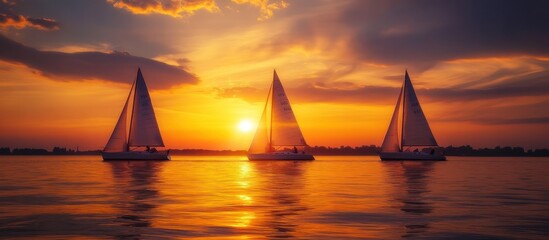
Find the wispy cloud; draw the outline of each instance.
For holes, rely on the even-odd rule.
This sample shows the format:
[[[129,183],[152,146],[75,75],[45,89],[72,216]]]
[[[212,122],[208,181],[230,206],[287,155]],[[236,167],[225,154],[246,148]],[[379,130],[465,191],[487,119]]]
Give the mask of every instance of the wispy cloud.
[[[520,124],[549,124],[549,117],[535,117],[533,118],[520,118],[500,119],[502,118],[496,119],[474,119],[473,122],[476,122],[484,124],[492,125],[496,124],[499,125]]]
[[[115,7],[123,9],[135,14],[159,14],[166,15],[178,18],[192,16],[196,11],[205,10],[211,12],[219,12],[220,10],[218,3],[214,0],[106,0]],[[232,2],[241,5],[248,4],[260,8],[260,15],[257,20],[265,20],[271,18],[276,10],[282,9],[288,7],[288,3],[284,0],[273,1],[267,0],[232,0]]]
[[[168,15],[174,17],[181,17],[193,15],[195,11],[204,10],[212,12],[220,10],[214,0],[106,0],[115,7],[127,10],[135,14],[157,14]]]
[[[238,4],[250,4],[254,6],[256,6],[260,8],[260,17],[258,17],[258,20],[265,20],[271,18],[273,15],[275,10],[283,9],[288,7],[290,5],[284,0],[275,1],[263,0],[231,0],[234,2]]]
[[[463,80],[469,83],[465,84],[443,88],[432,84],[427,86],[416,85],[415,89],[421,99],[430,102],[466,102],[484,100],[539,96],[549,96],[549,61],[539,60],[531,60],[544,70],[521,73],[508,74],[505,79],[492,82],[491,84],[479,86],[472,88],[473,84],[481,80],[486,83],[486,77],[480,75],[477,79]],[[352,82],[339,81],[332,82],[320,77],[316,79],[310,79],[297,86],[285,86],[292,100],[303,102],[359,103],[376,104],[395,104],[400,87],[395,87],[368,85],[359,85]],[[264,101],[268,89],[259,89],[247,86],[222,89],[217,89],[219,97],[240,98],[250,102]],[[499,71],[488,75],[495,78],[501,75]],[[404,76],[399,76],[401,82]],[[411,80],[414,81],[414,75]]]
[[[197,77],[185,70],[179,66],[170,65],[157,61],[143,57],[133,56],[128,53],[122,52],[113,52],[109,53],[97,52],[81,52],[69,53],[53,51],[43,51],[28,47],[0,35],[0,59],[5,61],[20,63],[37,70],[44,75],[48,76],[52,79],[71,80],[75,81],[91,79],[98,79],[107,81],[127,83],[131,82],[135,76],[137,67],[141,67],[146,78],[152,88],[168,88],[183,84],[191,84],[199,82]]]
[[[286,87],[286,90],[292,102],[308,103],[315,102],[346,103],[361,103],[394,104],[399,90],[398,88],[374,86],[368,86],[356,87],[352,89],[343,89],[335,87],[322,86],[314,84],[308,84],[297,87]],[[217,89],[219,97],[238,98],[251,102],[260,102],[266,100],[268,89],[261,89],[250,87],[232,87],[234,88]]]
[[[326,49],[337,49],[347,58],[351,58],[370,63],[402,65],[426,70],[438,62],[466,58],[527,55],[536,56],[549,56],[549,1],[537,1],[489,0],[485,1],[463,0],[440,1],[434,0],[414,0],[404,1],[390,0],[381,2],[373,0],[355,0],[337,6],[338,9],[330,12],[306,15],[294,21],[269,43],[274,50],[278,51],[282,48],[292,48],[297,44],[309,47],[324,43]],[[344,41],[345,45],[332,45]]]

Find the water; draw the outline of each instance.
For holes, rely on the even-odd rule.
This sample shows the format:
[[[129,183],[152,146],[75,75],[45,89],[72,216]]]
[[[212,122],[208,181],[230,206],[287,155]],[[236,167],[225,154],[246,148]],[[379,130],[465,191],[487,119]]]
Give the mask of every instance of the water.
[[[365,239],[426,238],[469,239],[541,239],[549,237],[549,158],[488,158],[450,157],[448,162],[381,162],[375,156],[345,157],[319,157],[315,162],[249,162],[243,157],[200,157],[174,156],[170,162],[102,162],[99,156],[0,156],[0,237],[11,238],[68,239],[195,239]]]

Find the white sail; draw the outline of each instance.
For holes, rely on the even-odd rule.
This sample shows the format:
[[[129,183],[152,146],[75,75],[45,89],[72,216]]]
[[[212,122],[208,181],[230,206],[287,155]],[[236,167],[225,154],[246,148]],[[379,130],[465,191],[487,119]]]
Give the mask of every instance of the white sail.
[[[150,97],[148,90],[143,77],[139,68],[135,85],[135,91],[129,138],[129,146],[134,147],[144,146],[157,147],[164,147],[164,145],[159,129]]]
[[[127,148],[126,130],[127,112],[128,101],[126,101],[117,123],[103,151],[106,152],[118,152],[125,151]]]
[[[273,75],[272,96],[272,101],[271,146],[303,146],[307,145],[305,141],[294,114],[291,107],[289,100],[286,95],[282,85],[275,70]]]
[[[269,100],[271,97],[272,90],[272,86],[271,86],[260,121],[259,121],[255,135],[251,145],[248,151],[250,153],[261,153],[270,152],[269,131],[270,120],[267,116]]]
[[[127,125],[127,112],[129,101],[135,86],[135,80],[131,88],[126,101],[123,108],[116,125],[103,151],[106,152],[119,152],[126,151],[127,147],[127,131],[126,133]]]
[[[384,152],[398,152],[401,150],[399,145],[400,143],[398,137],[398,129],[399,131],[398,122],[401,102],[403,93],[404,85],[403,85],[400,92],[394,111],[392,118],[383,142],[381,147],[381,151]]]
[[[406,70],[404,86],[403,120],[402,146],[438,146],[424,114],[422,110],[408,74]]]

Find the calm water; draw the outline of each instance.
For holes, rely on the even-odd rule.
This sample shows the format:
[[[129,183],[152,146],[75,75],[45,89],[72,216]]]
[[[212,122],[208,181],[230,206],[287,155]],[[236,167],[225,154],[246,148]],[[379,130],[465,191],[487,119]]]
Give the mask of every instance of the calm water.
[[[380,162],[377,157],[319,157],[315,162],[250,162],[241,157],[199,157],[177,156],[170,162],[102,162],[99,156],[19,156],[0,158],[0,237],[11,238],[67,239],[74,238],[137,239],[206,239],[367,239],[424,238],[479,239],[541,239],[549,237],[549,158],[466,158],[450,157],[448,162]]]

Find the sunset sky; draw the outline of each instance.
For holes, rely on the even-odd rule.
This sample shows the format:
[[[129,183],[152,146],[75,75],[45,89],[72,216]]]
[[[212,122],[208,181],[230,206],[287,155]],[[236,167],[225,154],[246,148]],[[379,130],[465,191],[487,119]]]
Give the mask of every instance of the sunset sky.
[[[109,139],[139,66],[148,85],[164,141],[168,148],[248,149],[254,133],[245,122],[256,124],[259,120],[275,68],[285,88],[308,145],[339,146],[381,145],[407,68],[435,137],[441,146],[470,144],[474,147],[521,146],[528,148],[549,148],[549,1],[493,1],[456,0],[452,1],[286,0],[123,0],[0,0],[0,146],[49,148],[56,146],[85,149],[101,149]]]

